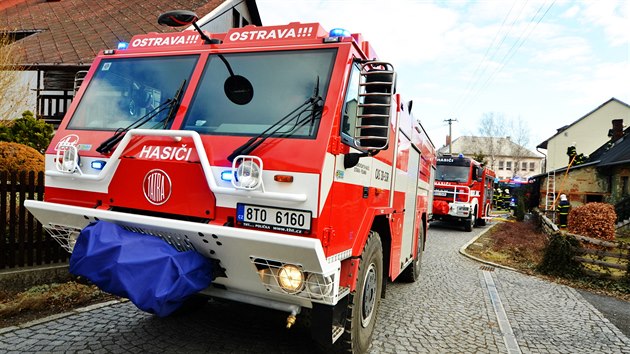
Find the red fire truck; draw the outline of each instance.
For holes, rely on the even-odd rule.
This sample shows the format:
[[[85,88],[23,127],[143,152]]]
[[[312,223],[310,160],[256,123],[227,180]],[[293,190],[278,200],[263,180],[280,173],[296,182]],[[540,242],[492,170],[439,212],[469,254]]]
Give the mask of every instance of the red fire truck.
[[[28,201],[27,206],[52,236],[71,252],[70,270],[91,280],[104,290],[129,298],[140,308],[163,316],[174,310],[166,305],[199,294],[257,305],[288,312],[287,327],[291,326],[299,315],[309,311],[312,335],[320,345],[365,352],[369,347],[379,305],[389,279],[417,280],[431,209],[436,159],[433,145],[422,126],[410,114],[411,106],[396,91],[396,74],[391,64],[378,60],[375,51],[361,35],[341,30],[326,31],[317,23],[292,23],[280,26],[235,28],[226,33],[207,34],[198,28],[194,12],[174,11],[161,15],[158,22],[168,25],[192,25],[197,29],[174,33],[137,35],[125,47],[99,52],[46,153],[46,184],[44,201]]]
[[[491,209],[494,180],[496,176],[494,172],[473,159],[462,155],[456,156],[438,156],[437,161],[433,206],[433,219],[452,223],[463,224],[465,231],[472,231],[473,227],[485,225]]]

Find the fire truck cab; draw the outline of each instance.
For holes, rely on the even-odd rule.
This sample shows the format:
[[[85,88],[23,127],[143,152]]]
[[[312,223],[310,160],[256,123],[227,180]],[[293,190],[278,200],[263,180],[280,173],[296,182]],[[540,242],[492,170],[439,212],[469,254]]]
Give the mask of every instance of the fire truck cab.
[[[437,170],[436,174],[433,204],[433,220],[462,225],[465,231],[472,231],[473,227],[485,225],[490,214],[495,176],[494,172],[473,159],[460,154],[459,156],[438,156],[437,161]]]
[[[436,161],[434,146],[418,121],[410,114],[411,106],[396,90],[396,72],[391,64],[381,61],[364,37],[341,30],[327,31],[316,23],[293,23],[279,26],[235,28],[226,33],[204,33],[195,25],[196,15],[188,11],[174,11],[161,15],[158,22],[172,26],[193,24],[197,31],[135,35],[125,48],[103,50],[94,61],[46,153],[45,200],[25,203],[47,231],[71,253],[70,269],[108,291],[131,299],[140,309],[166,316],[175,308],[165,307],[198,293],[285,311],[289,328],[302,313],[310,311],[312,336],[320,345],[361,352],[367,351],[388,280],[416,281],[419,275],[429,219]],[[160,296],[160,290],[177,288],[182,282],[188,285]]]

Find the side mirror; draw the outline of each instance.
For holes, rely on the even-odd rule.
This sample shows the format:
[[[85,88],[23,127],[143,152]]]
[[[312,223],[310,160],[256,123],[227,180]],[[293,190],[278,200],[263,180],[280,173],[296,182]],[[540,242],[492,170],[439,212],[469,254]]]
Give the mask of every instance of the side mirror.
[[[186,10],[174,10],[161,14],[158,18],[158,24],[167,26],[172,27],[177,27],[188,26],[194,23],[198,20],[198,16],[194,12]]]
[[[477,167],[475,168],[476,172],[476,176],[475,180],[478,182],[482,182],[483,178],[483,168],[481,167]]]
[[[177,27],[188,26],[192,25],[199,34],[206,44],[216,44],[222,42],[217,39],[212,39],[207,36],[196,23],[198,20],[198,16],[194,12],[186,10],[174,10],[161,14],[158,18],[158,24],[167,26],[172,27]]]
[[[394,99],[395,85],[396,74],[391,64],[384,62],[379,62],[374,61],[364,63],[361,69],[359,87],[359,101],[357,105],[357,122],[353,137],[358,147],[370,150],[382,150],[387,148],[389,143],[389,127],[390,117]]]

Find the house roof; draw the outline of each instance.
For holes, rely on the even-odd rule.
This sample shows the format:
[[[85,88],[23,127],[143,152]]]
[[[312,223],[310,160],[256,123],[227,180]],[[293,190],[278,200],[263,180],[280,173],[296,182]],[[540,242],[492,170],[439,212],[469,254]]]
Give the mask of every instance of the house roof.
[[[604,145],[596,151],[605,150],[599,154],[599,160],[598,167],[604,167],[616,165],[621,164],[630,164],[630,129],[626,129],[622,138],[614,142],[609,142]]]
[[[29,67],[64,66],[88,66],[100,50],[115,48],[120,41],[129,41],[133,35],[151,32],[174,32],[182,29],[158,25],[157,19],[160,14],[173,9],[184,9],[193,11],[201,18],[222,4],[224,0],[98,0],[1,0],[0,5],[0,32],[35,32],[18,41],[24,52],[23,65]],[[245,0],[251,14],[254,24],[260,25],[260,17],[254,0]]]
[[[579,165],[571,166],[571,171],[585,167],[594,166],[598,168],[603,167],[608,167],[623,164],[630,164],[630,128],[627,128],[624,132],[623,136],[615,142],[609,141],[593,152],[587,159],[585,163]],[[555,174],[564,172],[567,170],[567,166],[555,170]],[[547,172],[531,177],[532,178],[536,178],[546,176]]]
[[[585,115],[568,125],[566,125],[558,129],[557,130],[556,134],[550,137],[538,145],[537,148],[547,149],[548,141],[552,139],[567,129],[576,124],[609,103],[614,101],[626,106],[626,107],[630,108],[630,105],[613,97],[607,101],[603,103]]]
[[[462,153],[466,155],[470,155],[481,152],[486,155],[490,155],[487,147],[491,146],[495,147],[494,156],[515,156],[515,151],[519,151],[519,156],[526,158],[542,158],[541,156],[505,137],[491,137],[469,136],[461,136],[452,141],[452,145],[451,150],[456,153]],[[438,149],[438,152],[443,153],[448,153],[448,145]]]

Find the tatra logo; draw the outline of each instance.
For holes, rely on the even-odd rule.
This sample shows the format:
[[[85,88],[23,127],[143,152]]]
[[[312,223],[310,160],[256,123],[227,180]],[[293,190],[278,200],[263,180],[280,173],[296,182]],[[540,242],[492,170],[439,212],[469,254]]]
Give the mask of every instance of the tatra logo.
[[[162,205],[169,199],[172,191],[172,187],[170,177],[163,171],[159,169],[155,169],[148,172],[143,181],[143,190],[145,198],[152,204],[157,205]]]
[[[67,148],[63,148],[67,146],[77,145],[79,141],[79,136],[75,134],[70,134],[60,139],[57,143],[55,147],[55,151],[62,151],[66,149]]]
[[[142,159],[174,160],[179,161],[188,161],[193,150],[192,148],[188,148],[186,144],[182,144],[182,147],[160,146],[143,146],[138,157]]]

